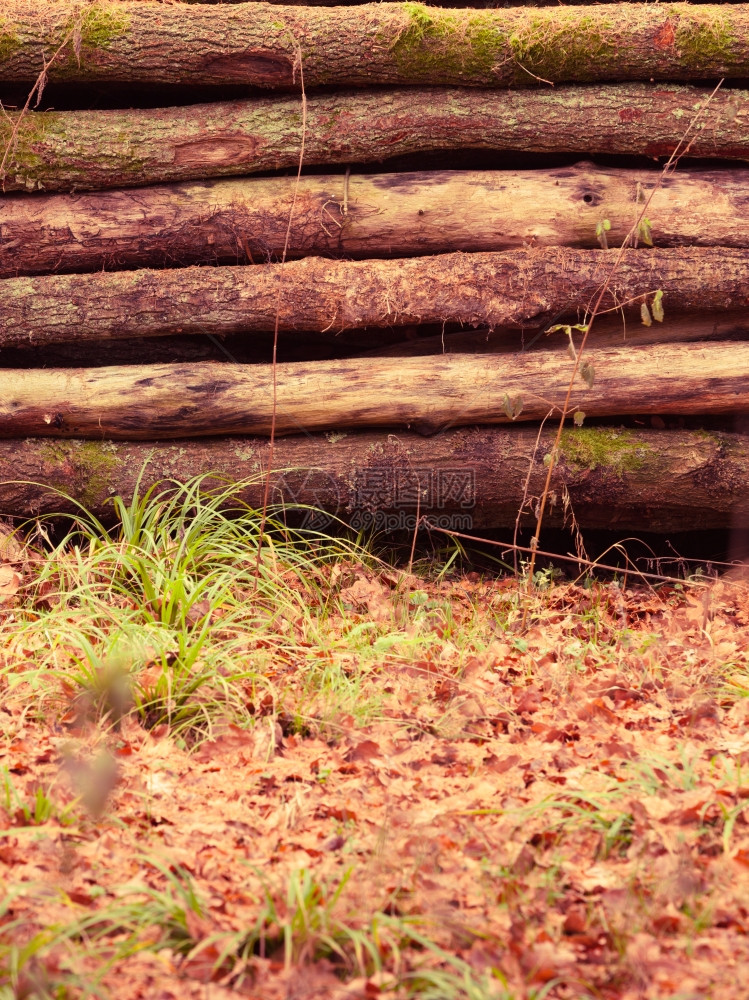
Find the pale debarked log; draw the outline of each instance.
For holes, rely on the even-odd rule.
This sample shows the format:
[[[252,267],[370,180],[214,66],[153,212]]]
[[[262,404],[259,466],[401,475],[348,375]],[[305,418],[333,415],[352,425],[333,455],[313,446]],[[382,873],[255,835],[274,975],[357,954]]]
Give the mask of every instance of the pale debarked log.
[[[0,369],[0,437],[51,436],[133,440],[231,434],[284,434],[383,427],[434,434],[448,427],[536,420],[562,413],[574,364],[562,345],[559,350],[509,355],[441,355],[411,358],[363,358],[270,365],[241,365],[226,363],[139,365],[83,369]],[[742,342],[656,344],[638,347],[590,349],[585,353],[586,379],[577,377],[569,405],[591,418],[641,414],[679,414],[720,415],[749,413],[749,344]]]
[[[604,219],[608,246],[619,247],[636,225],[648,198],[646,234],[657,247],[700,246],[749,247],[749,169],[713,170],[682,168],[663,177],[660,170],[617,169],[582,163],[573,166],[539,170],[441,171],[305,176],[297,185],[293,177],[248,178],[165,185],[90,194],[7,197],[0,213],[0,277],[200,264],[262,263],[282,256],[292,206],[287,258],[314,255],[357,257],[400,257],[458,251],[494,251],[542,246],[598,247]],[[642,246],[642,232],[634,231]]]

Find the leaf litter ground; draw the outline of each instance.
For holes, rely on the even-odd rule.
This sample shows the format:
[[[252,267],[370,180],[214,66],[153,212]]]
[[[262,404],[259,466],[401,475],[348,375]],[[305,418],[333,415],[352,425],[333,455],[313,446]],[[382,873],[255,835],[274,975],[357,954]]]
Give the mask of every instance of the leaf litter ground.
[[[58,648],[55,668],[41,688],[33,633],[15,631],[25,612],[21,573],[11,557],[0,568],[4,652],[0,664],[0,997],[102,997],[128,1000],[182,998],[393,998],[406,996],[488,998],[734,998],[749,995],[749,677],[747,666],[748,586],[740,580],[709,581],[699,588],[556,584],[532,595],[528,629],[519,632],[518,583],[511,579],[417,579],[343,562],[328,569],[327,585],[339,595],[338,611],[285,623],[296,636],[295,653],[247,633],[243,658],[261,663],[265,685],[253,683],[196,738],[136,710],[93,716],[67,672],[76,650]]]

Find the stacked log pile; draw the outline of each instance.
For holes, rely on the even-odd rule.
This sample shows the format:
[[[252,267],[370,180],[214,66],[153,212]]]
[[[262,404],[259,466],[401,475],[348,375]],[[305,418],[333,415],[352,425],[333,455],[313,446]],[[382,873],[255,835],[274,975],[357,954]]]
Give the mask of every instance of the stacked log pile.
[[[350,521],[408,512],[475,529],[533,522],[559,418],[567,421],[554,461],[549,525],[563,521],[568,497],[579,525],[662,530],[749,525],[749,439],[741,430],[749,402],[749,91],[749,4],[620,4],[462,9],[400,4],[185,3],[151,0],[9,0],[0,18],[0,290],[0,513],[22,516],[72,508],[77,501],[102,515],[112,494],[130,495],[145,465],[144,484],[210,472],[236,480],[254,477],[245,499],[259,505],[271,461],[275,497],[322,506]],[[585,325],[594,317],[568,405],[568,392]]]

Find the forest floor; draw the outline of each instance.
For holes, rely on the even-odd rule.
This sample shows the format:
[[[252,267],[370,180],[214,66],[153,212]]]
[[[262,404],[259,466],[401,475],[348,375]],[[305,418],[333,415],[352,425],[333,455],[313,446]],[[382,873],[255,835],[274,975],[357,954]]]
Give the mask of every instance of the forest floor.
[[[749,585],[736,578],[651,586],[636,582],[555,582],[543,573],[527,591],[519,579],[389,569],[346,551],[295,564],[277,547],[262,589],[251,590],[256,556],[215,518],[192,534],[166,529],[137,527],[42,554],[6,541],[0,582],[0,998],[112,997],[118,1000],[389,998],[715,998],[749,997]]]

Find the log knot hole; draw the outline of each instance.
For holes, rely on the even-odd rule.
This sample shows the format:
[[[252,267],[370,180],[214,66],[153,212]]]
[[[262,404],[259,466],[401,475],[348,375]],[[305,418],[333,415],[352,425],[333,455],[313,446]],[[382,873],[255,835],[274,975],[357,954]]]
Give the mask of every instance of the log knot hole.
[[[214,137],[195,140],[179,144],[175,149],[173,163],[178,166],[193,167],[231,165],[242,162],[251,162],[254,158],[257,145],[256,141],[250,137]]]
[[[226,82],[254,84],[260,86],[292,85],[294,81],[294,60],[289,56],[261,49],[259,50],[247,50],[242,53],[209,57],[203,60],[203,70],[212,77],[225,76]]]

